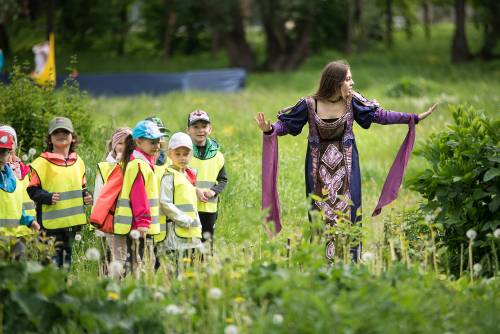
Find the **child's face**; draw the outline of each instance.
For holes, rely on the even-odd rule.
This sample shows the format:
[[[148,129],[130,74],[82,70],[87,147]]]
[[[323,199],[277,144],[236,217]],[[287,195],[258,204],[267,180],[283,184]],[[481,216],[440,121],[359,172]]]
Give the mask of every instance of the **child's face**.
[[[119,160],[122,158],[125,147],[125,141],[126,137],[123,137],[116,145],[114,150],[115,156],[116,159]]]
[[[212,129],[210,123],[202,122],[197,122],[188,127],[187,132],[190,136],[195,145],[202,146],[204,145],[207,139],[207,138],[211,133]]]
[[[0,148],[0,169],[3,169],[3,167],[8,161],[11,153],[11,149],[5,148]]]
[[[139,149],[150,156],[157,156],[155,155],[159,152],[160,146],[160,139],[153,139],[139,138],[137,139],[136,140],[136,144]]]
[[[63,129],[56,129],[50,136],[50,138],[51,142],[55,149],[63,150],[64,149],[69,148],[72,142],[74,141],[72,133],[67,130]]]
[[[191,159],[192,155],[192,150],[186,147],[179,147],[175,149],[169,149],[168,151],[168,155],[172,162],[173,166],[179,169],[186,169]]]

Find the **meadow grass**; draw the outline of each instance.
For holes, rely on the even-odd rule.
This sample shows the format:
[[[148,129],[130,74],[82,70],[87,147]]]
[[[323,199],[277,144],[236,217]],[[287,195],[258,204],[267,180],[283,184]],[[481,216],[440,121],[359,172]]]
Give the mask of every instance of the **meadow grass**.
[[[370,217],[386,175],[407,130],[405,125],[382,126],[374,124],[368,131],[356,126],[354,130],[360,157],[363,189],[363,248],[374,256],[358,265],[340,261],[335,266],[325,266],[322,242],[312,242],[307,214],[308,203],[305,197],[304,162],[307,137],[306,129],[297,137],[280,137],[280,170],[279,181],[284,229],[276,238],[269,239],[261,225],[265,214],[260,211],[261,150],[262,138],[253,118],[260,110],[273,120],[279,110],[314,92],[323,66],[332,59],[346,58],[351,65],[356,89],[368,98],[375,98],[387,109],[420,113],[436,101],[442,103],[436,113],[417,127],[417,147],[433,133],[443,130],[450,121],[448,104],[469,103],[494,118],[498,117],[500,78],[499,63],[473,63],[453,66],[449,61],[450,26],[435,28],[431,42],[424,40],[422,32],[416,31],[413,41],[407,41],[398,33],[393,51],[380,47],[364,53],[347,56],[332,51],[313,56],[297,71],[285,73],[253,73],[249,75],[247,87],[239,93],[177,92],[159,96],[99,97],[91,99],[92,115],[96,121],[96,141],[102,142],[101,151],[82,144],[78,151],[86,161],[89,183],[93,183],[95,165],[104,156],[104,142],[116,126],[130,126],[150,115],[159,115],[172,132],[185,131],[188,112],[198,108],[208,111],[212,119],[213,135],[221,145],[225,156],[229,183],[222,196],[215,238],[215,255],[193,266],[181,258],[179,276],[171,260],[163,259],[163,265],[156,274],[151,269],[151,263],[146,263],[138,280],[130,275],[118,284],[104,277],[99,263],[85,259],[85,251],[91,247],[103,248],[102,239],[93,237],[93,232],[86,229],[82,241],[75,243],[74,264],[66,285],[60,288],[73,299],[85,301],[78,316],[84,318],[87,330],[92,332],[92,311],[111,328],[112,322],[123,321],[117,328],[134,328],[133,332],[146,328],[153,317],[160,317],[166,331],[176,333],[313,333],[334,332],[357,333],[473,333],[498,332],[499,279],[469,281],[468,275],[453,278],[448,275],[432,236],[419,230],[421,225],[412,211],[418,207],[421,197],[403,186],[398,199],[375,218]],[[406,78],[413,80],[424,93],[418,97],[392,97],[392,88]],[[410,160],[406,179],[426,168],[426,162],[414,155]],[[99,311],[98,306],[114,302],[125,309]],[[111,69],[136,68],[133,63],[110,64]],[[100,67],[80,58],[81,64],[98,71]],[[291,249],[286,249],[287,239],[291,239]],[[39,274],[50,277],[46,269]],[[70,322],[65,328],[78,325]]]

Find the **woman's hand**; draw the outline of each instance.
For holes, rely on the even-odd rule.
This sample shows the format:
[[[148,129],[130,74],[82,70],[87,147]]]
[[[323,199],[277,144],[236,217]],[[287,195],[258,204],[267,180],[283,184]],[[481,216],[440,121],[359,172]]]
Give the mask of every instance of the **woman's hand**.
[[[272,130],[271,121],[267,120],[266,122],[264,113],[260,112],[257,115],[257,117],[255,119],[260,129],[264,132],[268,132]]]
[[[434,112],[434,111],[438,105],[438,103],[436,103],[430,107],[427,111],[418,115],[418,120],[420,121],[424,119]]]

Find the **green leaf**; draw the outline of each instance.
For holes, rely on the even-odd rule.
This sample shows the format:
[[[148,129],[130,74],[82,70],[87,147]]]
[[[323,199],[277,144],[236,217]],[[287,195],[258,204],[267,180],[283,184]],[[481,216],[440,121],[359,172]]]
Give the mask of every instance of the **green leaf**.
[[[482,180],[486,182],[489,181],[497,176],[499,176],[500,174],[500,169],[496,168],[495,168],[488,170],[485,174]]]

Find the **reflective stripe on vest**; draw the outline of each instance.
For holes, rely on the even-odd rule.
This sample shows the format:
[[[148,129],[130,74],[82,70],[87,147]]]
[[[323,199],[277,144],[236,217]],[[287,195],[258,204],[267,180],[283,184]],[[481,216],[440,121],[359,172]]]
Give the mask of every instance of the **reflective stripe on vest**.
[[[144,179],[146,191],[150,205],[151,223],[146,234],[153,235],[160,234],[158,192],[158,186],[155,174],[149,165],[149,163],[144,161],[139,158],[136,158],[128,163],[125,173],[121,192],[118,200],[114,218],[114,233],[121,235],[128,234],[132,227],[133,217],[130,202],[130,195],[133,184],[139,172],[141,172]]]
[[[82,183],[85,173],[85,166],[83,161],[79,156],[73,165],[69,166],[60,166],[52,163],[44,158],[39,157],[32,163],[32,167],[36,172],[40,180],[42,188],[49,193],[60,193],[60,199],[55,205],[42,205],[42,223],[44,228],[49,229],[57,229],[86,224],[87,222],[83,200],[82,191]]]
[[[106,183],[113,170],[117,164],[116,162],[101,162],[97,164],[99,173],[104,184]]]
[[[10,193],[0,189],[0,207],[2,208],[0,211],[0,235],[18,237],[23,236],[30,233],[30,228],[19,224],[22,217],[22,212],[23,198],[25,191],[24,185],[21,180],[16,180],[16,187],[14,191]]]
[[[185,214],[192,219],[198,219],[197,209],[197,202],[196,189],[183,174],[171,168],[167,168],[166,173],[169,173],[173,175],[174,189],[174,205]],[[175,225],[174,229],[176,236],[183,238],[201,238],[202,232],[201,227],[194,227],[186,228]],[[155,236],[155,242],[160,242],[165,239],[167,230],[166,219],[161,219],[161,233],[157,236]]]
[[[197,170],[197,177],[196,188],[209,189],[213,187],[213,186],[217,184],[217,177],[220,171],[224,165],[224,158],[220,150],[215,156],[209,159],[203,160],[193,157],[189,166]],[[216,195],[207,202],[203,202],[199,201],[197,207],[199,212],[217,212],[217,209],[219,196]]]

